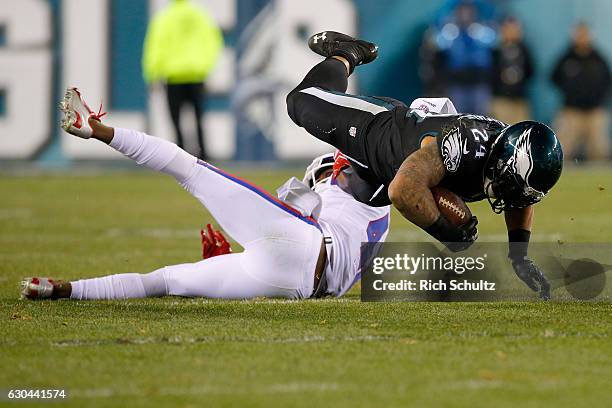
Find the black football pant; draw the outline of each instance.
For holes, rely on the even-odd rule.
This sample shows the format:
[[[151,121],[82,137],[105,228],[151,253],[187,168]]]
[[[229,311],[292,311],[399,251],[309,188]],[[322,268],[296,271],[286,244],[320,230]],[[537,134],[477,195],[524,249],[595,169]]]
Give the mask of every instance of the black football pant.
[[[184,148],[184,137],[180,127],[180,115],[182,106],[186,104],[190,105],[194,108],[195,116],[198,146],[200,150],[198,156],[205,161],[206,153],[202,121],[202,106],[205,95],[204,83],[187,83],[185,84],[166,84],[168,105],[177,140],[177,144],[180,148]]]
[[[298,126],[302,127],[315,137],[335,147],[350,159],[353,170],[368,184],[367,188],[359,188],[364,194],[356,198],[363,202],[373,203],[370,196],[366,197],[370,192],[386,196],[386,188],[392,177],[390,170],[388,176],[377,169],[388,168],[394,141],[399,139],[392,112],[396,107],[405,105],[390,98],[371,97],[346,94],[348,77],[344,63],[333,58],[328,58],[311,69],[300,84],[287,95],[287,107],[289,116]],[[388,198],[381,202],[388,203]]]
[[[335,147],[351,158],[354,163],[366,167],[365,153],[363,147],[363,137],[357,137],[358,134],[362,135],[372,119],[374,114],[350,107],[351,96],[345,94],[348,84],[348,75],[344,64],[336,59],[330,58],[320,63],[310,70],[303,80],[287,97],[288,114],[295,123],[317,138]]]

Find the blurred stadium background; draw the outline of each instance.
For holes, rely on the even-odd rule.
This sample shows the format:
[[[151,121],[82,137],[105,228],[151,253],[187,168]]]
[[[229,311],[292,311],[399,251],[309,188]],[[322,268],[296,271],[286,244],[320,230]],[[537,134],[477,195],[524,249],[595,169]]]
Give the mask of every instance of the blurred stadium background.
[[[376,63],[359,69],[351,90],[364,94],[391,96],[407,102],[429,90],[423,83],[425,73],[423,45],[426,33],[439,43],[448,32],[445,26],[460,0],[407,1],[399,0],[313,0],[306,2],[286,0],[193,0],[206,8],[223,31],[225,47],[214,71],[207,81],[209,95],[205,103],[206,140],[212,160],[282,161],[307,159],[328,149],[291,123],[285,112],[284,96],[320,58],[308,50],[305,41],[309,34],[320,30],[331,29],[360,35],[381,45],[380,57]],[[102,102],[110,114],[108,121],[117,126],[145,129],[152,134],[173,140],[174,136],[167,110],[163,87],[146,87],[141,67],[143,42],[150,17],[167,4],[166,0],[4,0],[0,4],[0,160],[4,164],[27,160],[43,166],[64,167],[83,159],[119,159],[116,154],[103,146],[69,137],[59,130],[56,104],[66,86],[75,85],[82,89],[92,105]],[[506,16],[514,16],[522,23],[525,39],[533,58],[535,73],[527,85],[531,117],[552,124],[561,104],[561,97],[550,78],[556,62],[567,49],[574,24],[583,20],[590,26],[597,49],[610,62],[612,53],[612,28],[608,21],[612,13],[612,2],[605,0],[508,0],[473,1],[479,11],[479,21],[488,29],[479,34],[492,44],[496,43],[499,23]],[[182,119],[186,133],[192,132],[190,115]]]

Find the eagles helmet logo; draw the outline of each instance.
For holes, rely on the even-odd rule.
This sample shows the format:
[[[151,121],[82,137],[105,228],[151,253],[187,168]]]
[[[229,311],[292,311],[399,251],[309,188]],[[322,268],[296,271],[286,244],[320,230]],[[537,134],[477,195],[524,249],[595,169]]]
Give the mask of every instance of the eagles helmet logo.
[[[521,177],[525,183],[524,194],[534,198],[536,202],[541,200],[546,194],[533,188],[532,188],[529,182],[529,178],[532,172],[534,165],[531,150],[531,145],[530,140],[532,128],[527,128],[517,139],[515,149],[513,154],[508,163],[510,165],[513,172]]]
[[[442,144],[442,156],[445,168],[450,172],[456,172],[460,164],[463,152],[467,150],[467,140],[462,138],[459,128],[457,127],[446,134],[443,139]]]
[[[508,163],[515,174],[517,174],[521,176],[527,186],[529,186],[529,177],[533,168],[533,161],[531,153],[530,134],[532,129],[528,128],[517,138],[514,152]]]

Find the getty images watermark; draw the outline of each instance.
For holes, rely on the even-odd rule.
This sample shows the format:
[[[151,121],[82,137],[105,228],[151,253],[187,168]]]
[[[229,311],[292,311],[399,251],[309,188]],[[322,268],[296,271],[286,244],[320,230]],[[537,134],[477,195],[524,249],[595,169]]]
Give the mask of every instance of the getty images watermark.
[[[399,271],[414,276],[420,271],[440,271],[451,272],[459,276],[467,272],[482,272],[486,267],[487,253],[477,257],[465,256],[425,256],[425,254],[413,256],[406,253],[397,254],[393,257],[377,256],[372,259],[372,274],[381,275],[386,272]],[[440,291],[453,290],[464,291],[469,290],[482,291],[494,291],[496,283],[481,279],[477,281],[469,281],[456,278],[447,280],[422,278],[417,280],[405,279],[395,282],[387,282],[381,277],[373,281],[373,289],[377,291],[395,290],[422,291]]]
[[[488,243],[476,244],[466,251],[453,253],[434,243],[386,243],[382,244],[364,244],[362,248],[362,271],[361,300],[366,301],[526,301],[539,299],[538,293],[531,291],[516,275],[508,257],[508,243]],[[606,284],[608,272],[612,273],[612,243],[598,244],[566,244],[558,243],[532,243],[529,247],[529,258],[533,260],[544,274],[551,287],[552,300],[582,300],[611,301],[612,289]]]

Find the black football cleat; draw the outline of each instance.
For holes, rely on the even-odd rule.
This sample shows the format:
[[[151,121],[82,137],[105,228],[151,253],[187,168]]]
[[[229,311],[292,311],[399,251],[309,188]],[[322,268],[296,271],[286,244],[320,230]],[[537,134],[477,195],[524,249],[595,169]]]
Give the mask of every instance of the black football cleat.
[[[346,58],[349,62],[350,66],[350,70],[349,74],[353,72],[354,68],[359,65],[366,64],[375,60],[378,54],[378,47],[376,44],[354,38],[344,34],[332,31],[324,31],[311,36],[308,42],[309,48],[316,53],[325,57],[338,56]]]

